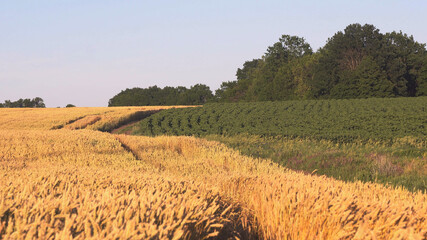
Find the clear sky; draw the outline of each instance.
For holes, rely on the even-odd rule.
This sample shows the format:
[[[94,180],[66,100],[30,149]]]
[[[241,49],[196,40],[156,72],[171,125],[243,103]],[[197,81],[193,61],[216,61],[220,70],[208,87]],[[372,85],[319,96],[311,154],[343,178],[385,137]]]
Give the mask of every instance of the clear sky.
[[[397,30],[412,35],[419,43],[427,43],[427,0],[382,0],[374,1],[312,0],[308,1],[232,0],[121,1],[117,0],[0,0],[0,101],[39,97],[43,98],[48,107],[63,107],[69,103],[79,106],[107,106],[109,99],[126,88],[157,86],[190,86],[199,83],[206,84],[214,91],[224,81],[235,80],[235,72],[245,61],[261,57],[269,46],[276,42],[282,34],[296,35],[305,38],[315,51],[324,45],[329,37],[353,23],[373,24],[383,33]]]

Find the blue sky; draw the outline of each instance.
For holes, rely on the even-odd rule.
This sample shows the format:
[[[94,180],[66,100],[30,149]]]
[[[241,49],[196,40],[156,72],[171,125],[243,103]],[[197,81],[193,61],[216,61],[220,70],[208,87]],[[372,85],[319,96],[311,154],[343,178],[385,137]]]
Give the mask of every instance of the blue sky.
[[[207,84],[214,91],[224,81],[235,80],[236,70],[247,60],[261,57],[267,48],[279,39],[282,34],[296,35],[305,38],[315,50],[323,46],[329,37],[353,23],[374,24],[381,32],[400,31],[412,35],[419,43],[427,43],[427,31],[426,24],[427,1],[418,0],[346,1],[331,0],[321,1],[275,1],[233,0],[173,1],[52,0],[0,0],[0,102],[11,99],[42,97],[48,107],[63,107],[69,103],[79,106],[106,106],[110,97],[127,88],[157,86],[190,86],[199,83]]]

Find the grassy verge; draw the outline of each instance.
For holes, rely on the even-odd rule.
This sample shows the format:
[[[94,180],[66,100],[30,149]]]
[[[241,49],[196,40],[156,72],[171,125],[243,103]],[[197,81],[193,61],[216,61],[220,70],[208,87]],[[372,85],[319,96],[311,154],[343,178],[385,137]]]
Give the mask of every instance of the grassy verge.
[[[366,182],[375,182],[397,186],[402,186],[412,191],[427,191],[427,142],[416,138],[407,137],[396,139],[391,143],[387,143],[376,141],[344,143],[338,143],[327,140],[315,140],[299,138],[271,137],[264,137],[245,134],[232,136],[209,135],[204,138],[221,142],[232,148],[239,150],[242,154],[254,157],[268,158],[290,169],[303,171],[309,173],[315,172],[316,174],[329,176],[346,181],[353,181],[360,180]]]

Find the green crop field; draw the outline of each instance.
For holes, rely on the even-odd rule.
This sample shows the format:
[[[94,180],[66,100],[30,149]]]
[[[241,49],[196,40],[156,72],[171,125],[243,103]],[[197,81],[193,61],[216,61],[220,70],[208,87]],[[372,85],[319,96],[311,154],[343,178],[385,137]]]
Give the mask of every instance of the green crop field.
[[[427,97],[412,98],[367,99],[347,100],[318,100],[296,101],[208,104],[201,108],[181,109],[174,109],[163,111],[143,120],[135,131],[142,135],[192,135],[201,136],[213,134],[227,135],[227,136],[245,133],[266,136],[305,137],[338,141],[351,141],[356,139],[367,140],[365,139],[386,140],[409,136],[416,137],[422,139],[427,135]]]

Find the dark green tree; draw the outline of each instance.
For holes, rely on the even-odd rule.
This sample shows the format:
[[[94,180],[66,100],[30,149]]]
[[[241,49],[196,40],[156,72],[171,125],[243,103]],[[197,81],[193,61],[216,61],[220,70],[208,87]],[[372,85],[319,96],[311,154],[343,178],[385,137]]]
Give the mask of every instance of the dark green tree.
[[[295,95],[296,83],[292,65],[294,61],[291,61],[291,62],[280,67],[274,77],[272,89],[271,93],[272,100],[287,100],[294,99]]]
[[[39,97],[37,97],[32,100],[33,104],[32,108],[33,107],[40,108],[44,108],[46,107],[43,99]]]
[[[382,39],[382,35],[375,26],[367,24],[363,25],[357,24],[351,24],[344,29],[344,32],[338,31],[333,37],[329,39],[326,45],[319,51],[320,55],[318,65],[315,67],[313,77],[310,82],[313,96],[317,98],[328,98],[332,89],[338,84],[345,84],[341,78],[342,75],[349,76],[346,72],[355,70],[362,61],[365,56],[374,56],[378,55],[377,51],[381,50]]]
[[[393,84],[388,80],[384,71],[380,67],[373,59],[373,58],[367,55],[360,63],[354,71],[348,71],[344,74],[341,75],[341,82],[334,86],[334,87],[331,91],[331,98],[357,98],[380,97],[389,97],[393,96]]]
[[[366,57],[370,57],[369,61],[374,62],[376,67],[385,74],[386,78],[393,86],[393,96],[416,96],[420,85],[422,81],[417,79],[421,75],[422,60],[426,53],[425,44],[420,44],[414,40],[412,36],[395,32],[383,34],[379,33],[379,30],[372,25],[351,24],[342,32],[336,33],[319,52],[320,56],[317,66],[314,68],[313,77],[310,82],[311,87],[314,98],[333,98],[344,93],[338,93],[338,89],[345,89],[345,85],[357,80],[348,78],[356,77],[355,72]],[[376,97],[381,97],[380,91],[376,93],[380,94]],[[370,79],[376,79],[373,75]],[[351,94],[346,97],[355,96]]]
[[[297,36],[283,35],[279,38],[279,42],[275,43],[272,47],[268,47],[267,52],[265,55],[266,58],[279,59],[283,60],[287,60],[291,58],[296,58],[301,57],[305,55],[311,55],[313,52],[311,46],[305,42],[305,39]]]
[[[213,99],[213,95],[208,86],[201,84],[197,84],[189,89],[182,87],[170,87],[160,88],[156,86],[152,86],[148,88],[133,88],[122,91],[109,100],[108,106],[153,106],[176,105],[196,105],[203,104]]]
[[[221,101],[237,101],[241,100],[248,101],[259,101],[289,99],[294,97],[292,96],[293,88],[298,85],[295,81],[291,68],[290,62],[303,57],[311,55],[313,52],[309,44],[302,38],[296,36],[282,35],[278,42],[267,48],[265,55],[260,59],[256,59],[245,62],[242,69],[238,69],[236,74],[237,80],[236,84],[224,83],[218,93],[217,98]]]
[[[233,102],[245,100],[249,100],[251,98],[247,94],[249,88],[253,83],[255,71],[258,69],[258,65],[261,63],[262,59],[254,59],[250,61],[246,61],[243,65],[243,68],[238,68],[236,73],[237,81],[233,81],[223,82],[219,90],[215,94],[216,99],[221,102]]]
[[[239,95],[237,94],[237,90],[236,85],[237,87],[237,81],[228,81],[226,82],[222,82],[220,88],[215,91],[215,95],[216,101],[221,102],[234,102],[239,100]]]
[[[45,105],[43,99],[39,97],[37,97],[33,99],[22,99],[22,98],[18,100],[13,102],[9,100],[6,100],[2,106],[6,108],[45,108]]]
[[[383,66],[387,74],[388,79],[394,84],[393,88],[395,96],[416,96],[418,82],[417,79],[420,73],[418,70],[423,64],[423,59],[426,54],[425,44],[421,44],[415,41],[412,36],[409,36],[400,32],[385,33],[383,47],[380,57],[384,60]]]
[[[417,73],[416,88],[416,96],[427,96],[427,57],[426,55],[422,61],[422,65]]]
[[[183,94],[183,104],[188,105],[199,105],[204,104],[211,100],[213,100],[213,95],[209,87],[203,84],[197,84],[193,86]]]

